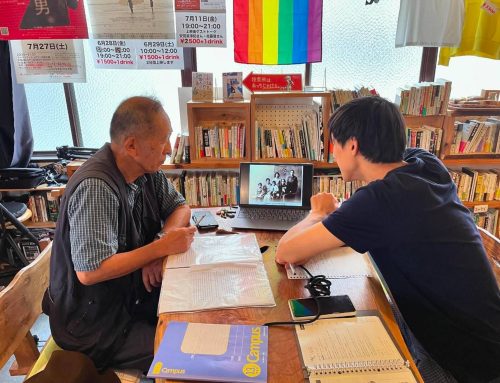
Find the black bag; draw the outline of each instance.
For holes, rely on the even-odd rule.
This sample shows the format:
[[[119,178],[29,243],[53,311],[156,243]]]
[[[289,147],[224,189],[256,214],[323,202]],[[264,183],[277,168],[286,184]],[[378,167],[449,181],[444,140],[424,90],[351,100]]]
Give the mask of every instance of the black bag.
[[[27,189],[36,187],[45,181],[46,175],[46,170],[39,168],[6,168],[4,169],[0,169],[0,189]]]

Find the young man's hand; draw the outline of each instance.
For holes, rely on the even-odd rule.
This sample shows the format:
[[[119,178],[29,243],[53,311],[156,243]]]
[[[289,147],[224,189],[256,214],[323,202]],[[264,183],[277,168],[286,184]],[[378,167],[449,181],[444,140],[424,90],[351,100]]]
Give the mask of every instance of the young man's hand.
[[[338,208],[339,204],[338,200],[332,195],[334,194],[322,192],[312,196],[311,199],[311,214],[317,215],[323,217],[327,216]]]

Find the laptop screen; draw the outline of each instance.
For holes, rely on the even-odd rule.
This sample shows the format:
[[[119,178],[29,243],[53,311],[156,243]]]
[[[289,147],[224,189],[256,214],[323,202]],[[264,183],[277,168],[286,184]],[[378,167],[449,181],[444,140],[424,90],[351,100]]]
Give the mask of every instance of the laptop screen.
[[[269,206],[310,209],[310,199],[312,191],[312,180],[313,168],[312,164],[246,163],[240,163],[240,206]]]

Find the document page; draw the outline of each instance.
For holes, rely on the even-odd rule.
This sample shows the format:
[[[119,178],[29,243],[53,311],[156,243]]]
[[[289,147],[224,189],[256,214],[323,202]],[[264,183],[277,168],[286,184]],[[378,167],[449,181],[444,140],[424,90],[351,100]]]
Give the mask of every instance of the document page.
[[[405,363],[387,331],[378,317],[374,316],[341,318],[322,319],[307,325],[295,326],[305,366],[312,371],[324,369],[331,370],[348,366],[358,367],[369,366],[384,366],[403,367]]]
[[[276,306],[265,268],[262,263],[221,263],[216,265],[197,265],[189,268],[165,269],[158,308],[158,313],[206,310],[218,308],[232,308],[244,306]]]
[[[406,369],[396,371],[378,372],[345,374],[338,374],[326,376],[319,376],[314,378],[314,383],[416,383],[416,379],[409,368],[404,368]]]
[[[341,247],[310,259],[304,266],[313,275],[324,275],[328,278],[342,278],[368,276],[371,274],[364,255],[355,251],[349,247]],[[309,275],[299,267],[294,267],[295,275],[287,264],[286,268],[288,279],[308,279]]]
[[[168,256],[166,264],[167,269],[183,267],[189,267],[194,265],[209,264],[225,262],[257,262],[262,261],[262,256],[256,239],[255,234],[238,234],[240,235],[216,236],[199,236],[195,237],[190,249],[184,253]]]

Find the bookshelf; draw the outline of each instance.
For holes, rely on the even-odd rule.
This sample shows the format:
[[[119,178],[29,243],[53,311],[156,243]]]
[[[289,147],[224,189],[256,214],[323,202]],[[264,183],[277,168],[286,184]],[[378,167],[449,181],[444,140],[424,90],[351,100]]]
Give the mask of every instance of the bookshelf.
[[[462,106],[450,104],[445,120],[443,123],[444,135],[441,156],[443,162],[450,170],[460,173],[464,171],[463,168],[470,168],[475,175],[471,174],[473,181],[470,187],[473,188],[482,195],[486,186],[484,186],[484,180],[482,174],[489,173],[497,173],[495,190],[499,188],[500,182],[500,153],[495,153],[495,142],[493,142],[493,152],[486,153],[473,151],[464,153],[456,153],[458,142],[456,138],[457,131],[455,125],[457,121],[464,122],[467,120],[475,120],[482,122],[491,117],[500,118],[500,107],[482,106]],[[476,223],[481,226],[488,224],[488,220],[493,218],[495,220],[493,234],[498,237],[500,236],[500,229],[498,223],[498,212],[500,208],[500,201],[493,198],[498,198],[497,194],[491,199],[484,201],[477,201],[475,197],[473,201],[462,201],[462,203],[474,213]],[[494,137],[498,137],[498,130],[500,130],[500,125],[498,122],[495,128],[493,124],[491,138],[496,141]],[[459,195],[463,189],[462,179],[456,181]],[[485,146],[481,144],[481,140],[476,140],[478,147]],[[484,223],[486,214],[490,216]],[[476,179],[478,177],[482,178],[480,182]],[[485,138],[489,132],[483,134]]]
[[[45,184],[35,188],[23,189],[0,189],[0,200],[6,197],[12,200],[19,200],[25,203],[31,212],[30,218],[22,222],[25,227],[32,228],[46,228],[50,229],[56,227],[56,223],[53,217],[58,217],[60,200],[66,186],[60,186],[52,187]]]
[[[272,93],[253,93],[251,97],[250,125],[251,129],[251,162],[270,162],[275,163],[298,162],[311,162],[316,167],[330,167],[334,164],[327,165],[327,155],[328,141],[327,126],[331,108],[331,92],[274,92]],[[303,128],[306,123],[308,128]],[[306,138],[306,132],[310,132]]]
[[[233,102],[194,102],[190,101],[187,105],[188,124],[191,164],[181,164],[190,166],[225,167],[238,167],[240,161],[250,161],[250,151],[249,147],[250,137],[250,105],[249,101]]]

